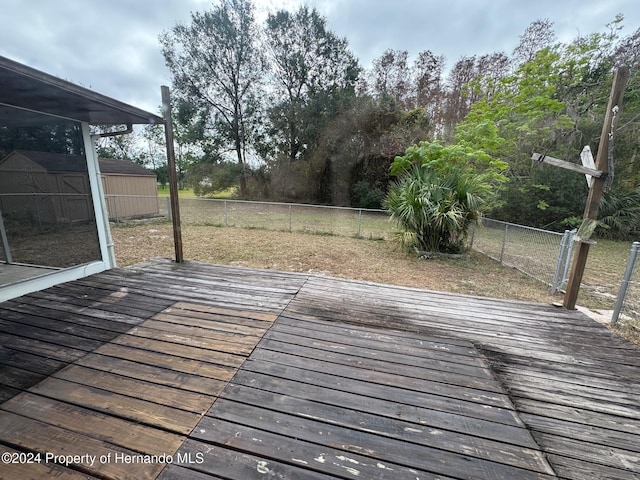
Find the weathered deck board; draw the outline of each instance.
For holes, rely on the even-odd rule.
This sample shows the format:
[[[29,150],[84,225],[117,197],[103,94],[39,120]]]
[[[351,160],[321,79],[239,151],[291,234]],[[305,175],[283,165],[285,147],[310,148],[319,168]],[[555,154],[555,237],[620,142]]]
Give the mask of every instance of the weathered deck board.
[[[469,342],[456,341],[453,345],[417,335],[397,339],[408,347],[404,356],[388,337],[373,330],[326,323],[326,329],[308,329],[302,322],[300,335],[293,335],[290,318],[277,321],[189,437],[224,448],[262,457],[263,467],[267,471],[272,461],[342,478],[438,478],[535,479],[554,478],[552,470],[478,353]],[[446,370],[453,364],[462,385],[466,376],[484,387],[473,397],[470,388],[444,382],[439,385],[448,392],[421,389],[439,368]],[[440,351],[441,359],[425,358],[420,362],[419,352]],[[484,404],[483,394],[497,399],[501,406]],[[260,478],[261,473],[245,474],[241,479]],[[194,454],[199,451],[195,444],[189,451]]]
[[[201,264],[192,261],[178,267],[168,261],[156,260],[132,269],[110,271],[0,304],[0,452],[170,454],[180,461],[167,465],[0,465],[0,478],[153,478],[164,480],[282,478],[500,479],[561,478],[566,480],[631,479],[640,477],[640,349],[578,313],[527,302],[510,302],[314,276]]]
[[[55,455],[75,454],[101,457],[108,454],[135,455],[136,452],[103,441],[90,436],[76,433],[70,430],[54,426],[48,423],[35,420],[15,414],[5,410],[0,410],[0,428],[2,442],[28,451],[39,452],[44,456],[48,453]],[[157,464],[132,464],[118,463],[114,461],[96,465],[88,462],[79,462],[72,467],[92,475],[96,474],[115,479],[134,478],[143,480],[156,478],[164,466]],[[4,475],[4,465],[0,465],[0,474]],[[33,476],[32,472],[28,473]]]
[[[173,455],[199,421],[302,283],[300,279],[287,280],[285,276],[279,276],[279,287],[253,302],[249,300],[262,280],[250,275],[236,276],[235,284],[227,287],[238,291],[222,291],[217,282],[207,289],[206,274],[197,279],[172,268],[169,262],[159,262],[160,269],[148,274],[128,271],[109,272],[0,304],[1,347],[0,357],[0,451],[65,454]],[[64,468],[58,465],[0,465],[0,478],[48,478],[51,473],[70,479],[99,477],[104,479],[155,478],[165,467],[165,463],[119,463],[113,461],[99,465],[74,464]],[[214,300],[222,295],[234,299],[219,306]]]
[[[39,479],[54,478],[57,480],[98,480],[96,477],[52,463],[25,463],[18,462],[4,464],[0,467],[0,471],[3,475],[2,479]],[[25,453],[2,445],[2,451],[14,455]]]
[[[636,462],[640,443],[633,441],[640,433],[639,414],[640,349],[580,314],[528,303],[496,301],[428,292],[315,277],[311,278],[285,311],[285,315],[312,321],[323,320],[375,326],[469,340],[486,353],[498,378],[507,389],[514,404],[531,430],[534,437],[549,457],[558,474],[569,479],[613,478],[630,479],[640,476],[640,467]]]

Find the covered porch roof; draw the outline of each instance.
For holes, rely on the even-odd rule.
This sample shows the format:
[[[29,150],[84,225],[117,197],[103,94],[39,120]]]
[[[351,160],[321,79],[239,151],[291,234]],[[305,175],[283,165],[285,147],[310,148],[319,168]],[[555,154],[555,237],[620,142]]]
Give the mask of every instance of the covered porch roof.
[[[24,109],[24,117],[13,114],[9,117],[0,114],[0,125],[10,125],[19,124],[30,116],[26,111],[33,111],[97,125],[140,124],[162,124],[163,118],[122,102],[4,57],[0,56],[0,103]]]

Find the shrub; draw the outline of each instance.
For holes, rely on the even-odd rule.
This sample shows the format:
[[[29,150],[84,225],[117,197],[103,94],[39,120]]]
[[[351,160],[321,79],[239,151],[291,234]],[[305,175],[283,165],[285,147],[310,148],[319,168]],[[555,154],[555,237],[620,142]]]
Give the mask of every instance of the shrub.
[[[392,167],[392,173],[400,176],[392,186],[383,204],[401,229],[401,242],[406,246],[414,246],[421,250],[430,252],[459,253],[464,251],[469,226],[477,220],[493,194],[496,184],[506,181],[500,172],[507,166],[483,153],[466,146],[455,145],[444,147],[437,143],[422,142],[418,145],[408,148],[404,156],[396,158]]]
[[[391,217],[402,228],[401,237],[403,245],[414,246],[421,250],[431,252],[460,253],[465,250],[466,239],[469,226],[478,219],[484,202],[481,195],[483,187],[477,179],[457,168],[440,175],[422,166],[416,166],[410,171],[403,175],[392,187],[385,201],[385,207],[391,212]]]
[[[359,181],[354,184],[351,191],[352,206],[357,208],[380,209],[382,206],[383,201],[385,197],[385,193],[378,188],[372,188],[370,184],[366,181]]]

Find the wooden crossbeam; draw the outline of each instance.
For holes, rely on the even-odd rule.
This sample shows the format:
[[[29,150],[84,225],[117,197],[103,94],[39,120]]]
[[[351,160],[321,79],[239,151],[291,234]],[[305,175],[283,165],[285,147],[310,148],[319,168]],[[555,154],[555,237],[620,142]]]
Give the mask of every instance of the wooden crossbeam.
[[[610,139],[609,135],[613,132],[616,113],[621,116],[622,110],[624,93],[629,75],[629,67],[620,67],[615,73],[606,112],[595,162],[596,171],[608,173],[608,151]],[[574,310],[587,260],[590,245],[588,241],[580,241],[574,255],[574,260],[570,274],[563,303],[565,309]],[[583,217],[585,229],[595,224],[598,218],[599,205],[603,194],[606,175],[597,176],[592,173],[593,182],[589,192]]]
[[[544,155],[537,153],[533,153],[532,160],[543,163],[584,174],[587,175],[598,178],[602,177],[604,172],[599,170],[593,169],[580,165]]]

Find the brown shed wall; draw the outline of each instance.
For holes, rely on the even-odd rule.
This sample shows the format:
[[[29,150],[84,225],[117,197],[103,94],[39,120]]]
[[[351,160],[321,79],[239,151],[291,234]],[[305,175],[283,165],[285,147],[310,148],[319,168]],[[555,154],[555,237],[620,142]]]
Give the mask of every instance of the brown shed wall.
[[[157,193],[157,182],[155,176],[108,174],[102,173],[102,180],[108,208],[110,220],[117,220],[131,218],[135,218],[158,215],[159,213],[159,207]]]

